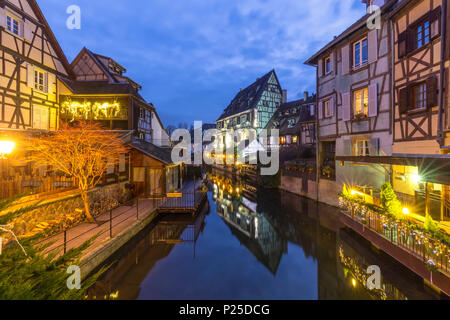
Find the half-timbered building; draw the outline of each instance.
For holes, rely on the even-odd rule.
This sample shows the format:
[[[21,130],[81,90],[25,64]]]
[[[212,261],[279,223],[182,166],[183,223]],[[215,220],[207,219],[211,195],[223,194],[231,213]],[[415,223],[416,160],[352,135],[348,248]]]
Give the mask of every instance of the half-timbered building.
[[[283,91],[278,80],[275,70],[272,70],[246,88],[240,90],[216,122],[217,128],[220,133],[215,138],[215,150],[224,150],[231,147],[235,142],[232,141],[232,137],[235,132],[239,132],[240,140],[248,142],[257,137],[252,137],[252,130],[254,135],[258,135],[267,125],[269,121],[281,103],[286,102],[286,91]]]
[[[380,26],[372,26],[368,22],[372,12],[368,9],[372,2],[367,1],[368,13],[310,58],[306,63],[317,67],[317,104],[319,149],[318,154],[319,191],[323,201],[333,204],[337,204],[336,192],[340,191],[343,183],[354,185],[364,188],[379,188],[384,182],[389,169],[385,165],[375,164],[368,165],[361,163],[355,157],[392,155],[392,133],[391,68],[392,64],[391,45],[391,29],[387,14],[392,6],[392,1],[378,1],[377,4],[381,6]],[[356,160],[347,162],[336,161],[343,158]]]
[[[292,160],[297,160],[305,158],[314,158],[316,143],[316,135],[315,131],[316,121],[316,96],[305,92],[303,98],[301,99],[281,104],[271,119],[266,127],[270,136],[271,129],[279,129],[279,141],[273,141],[269,138],[268,144],[274,143],[279,146],[280,158],[281,163]]]
[[[449,13],[446,0],[401,1],[391,15],[393,27],[393,75],[394,97],[393,155],[400,160],[393,161],[393,188],[401,198],[404,205],[420,216],[431,215],[433,219],[440,221],[450,220],[450,164],[448,131],[448,102],[445,91],[448,99],[448,52],[446,48],[449,42],[447,25]]]
[[[45,18],[35,0],[8,0],[0,2],[0,101],[1,105],[0,120],[0,128],[13,129],[33,129],[54,130],[58,129],[58,113],[59,109],[57,80],[58,76],[68,77],[70,73],[70,67],[64,54]]]
[[[60,87],[61,119],[66,121],[89,120],[100,122],[105,128],[117,130],[133,130],[138,138],[162,147],[170,147],[170,139],[152,103],[147,103],[139,93],[141,86],[125,75],[126,69],[110,57],[94,53],[86,48],[83,48],[71,64],[71,70],[74,75],[73,79],[61,77]]]

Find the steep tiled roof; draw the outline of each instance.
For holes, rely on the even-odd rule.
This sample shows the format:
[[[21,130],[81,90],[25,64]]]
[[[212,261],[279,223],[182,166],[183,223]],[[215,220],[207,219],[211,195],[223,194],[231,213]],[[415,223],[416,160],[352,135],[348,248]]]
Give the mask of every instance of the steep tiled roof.
[[[272,74],[276,75],[275,70],[271,70],[269,73],[265,74],[262,78],[258,78],[256,81],[246,88],[240,91],[234,98],[229,105],[224,111],[217,121],[221,120],[236,114],[255,108]]]

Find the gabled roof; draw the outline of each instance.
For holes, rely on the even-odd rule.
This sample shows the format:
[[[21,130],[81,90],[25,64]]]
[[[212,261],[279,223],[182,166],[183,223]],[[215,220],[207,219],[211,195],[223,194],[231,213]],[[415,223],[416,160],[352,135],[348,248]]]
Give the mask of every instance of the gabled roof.
[[[361,29],[367,26],[367,19],[373,14],[366,14],[358,20],[330,42],[317,52],[305,62],[305,64],[313,66],[317,65],[317,61],[319,57],[333,47],[338,44],[349,36]],[[381,8],[382,14],[386,13],[390,9],[391,9],[393,5],[397,3],[398,0],[388,0]],[[403,0],[408,1],[410,0]]]
[[[37,0],[28,0],[28,2],[33,11],[43,25],[43,27],[48,37],[48,39],[52,44],[54,49],[58,55],[61,60],[61,62],[66,70],[67,74],[70,76],[72,76],[71,68],[69,63],[52,30],[40,8],[36,1]]]
[[[273,74],[279,86],[279,82],[274,69],[272,70],[260,78],[259,77],[256,81],[246,88],[240,91],[234,98],[229,105],[224,111],[217,121],[221,120],[236,114],[255,108],[261,97],[261,96],[265,89],[268,81]],[[281,86],[280,89],[281,92]]]
[[[116,61],[109,57],[95,53],[83,46],[83,48],[72,62],[70,65],[72,69],[85,54],[86,54],[100,67],[111,83],[128,83],[137,88],[137,89],[141,89],[143,87],[128,77],[121,74],[116,74],[110,71],[109,65],[105,65],[102,61],[102,58],[112,62],[119,67],[122,72],[126,72],[126,69],[116,62]]]

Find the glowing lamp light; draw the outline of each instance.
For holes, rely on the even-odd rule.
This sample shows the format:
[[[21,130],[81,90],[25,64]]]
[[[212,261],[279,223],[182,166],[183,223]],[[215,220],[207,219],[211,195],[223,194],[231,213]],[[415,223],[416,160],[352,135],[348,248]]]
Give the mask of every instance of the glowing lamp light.
[[[7,155],[11,154],[15,146],[15,143],[11,141],[0,141],[0,154],[3,158],[4,157]]]
[[[353,277],[352,282],[353,287],[356,287],[356,281]]]
[[[359,195],[364,196],[364,194],[360,192],[355,190],[351,190],[351,194],[352,196],[355,195]]]
[[[240,191],[240,189],[238,188],[236,188],[236,193],[239,193]]]
[[[411,177],[411,179],[414,184],[419,184],[417,183],[421,182],[422,179],[421,178],[418,174],[413,174]]]
[[[405,207],[405,208],[402,209],[403,214],[408,215],[410,214],[410,210],[409,209]]]

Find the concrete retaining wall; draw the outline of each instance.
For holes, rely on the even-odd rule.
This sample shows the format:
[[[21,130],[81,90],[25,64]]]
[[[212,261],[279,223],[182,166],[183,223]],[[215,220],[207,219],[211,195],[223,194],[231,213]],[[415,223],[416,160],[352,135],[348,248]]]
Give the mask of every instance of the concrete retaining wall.
[[[315,181],[308,180],[308,191],[306,192],[302,190],[302,179],[297,177],[287,176],[281,176],[281,182],[280,189],[286,191],[315,200],[317,196],[316,193],[316,189],[317,185]],[[335,181],[325,180],[320,180],[319,187],[319,201],[326,204],[337,207],[338,205],[338,193],[342,190]]]
[[[103,245],[99,247],[99,249],[91,253],[87,256],[82,259],[81,268],[83,278],[90,274],[93,271],[100,266],[110,257],[135,236],[152,222],[158,215],[157,211],[155,210],[146,217],[145,219],[137,221],[110,240],[110,239]]]

